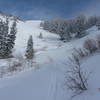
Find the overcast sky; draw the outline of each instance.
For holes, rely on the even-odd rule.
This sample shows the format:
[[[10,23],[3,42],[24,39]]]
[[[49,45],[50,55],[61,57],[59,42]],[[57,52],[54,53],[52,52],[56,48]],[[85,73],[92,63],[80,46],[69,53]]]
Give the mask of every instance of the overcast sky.
[[[49,19],[54,18],[65,17],[67,18],[76,16],[83,13],[90,15],[100,15],[100,0],[0,0],[0,10],[4,12],[11,13],[25,19]]]

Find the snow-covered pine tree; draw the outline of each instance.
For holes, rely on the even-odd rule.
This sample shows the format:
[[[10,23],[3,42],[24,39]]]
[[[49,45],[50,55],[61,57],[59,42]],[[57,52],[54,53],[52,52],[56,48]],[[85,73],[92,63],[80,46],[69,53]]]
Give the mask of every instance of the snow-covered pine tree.
[[[76,37],[79,38],[83,37],[85,34],[86,36],[85,32],[86,34],[85,29],[86,21],[86,17],[83,15],[81,15],[77,17],[76,20],[76,27],[77,25],[76,31],[77,29],[76,33],[77,33]]]
[[[6,26],[5,22],[3,22],[0,18],[0,58],[5,58],[5,54],[6,44],[6,39],[7,33],[5,29],[5,24]]]
[[[34,55],[33,43],[33,39],[31,34],[27,43],[27,47],[25,56],[26,56],[27,59],[33,59]]]
[[[7,38],[9,31],[9,21],[8,17],[6,17],[6,21],[4,23],[4,30],[3,35],[4,33]]]
[[[100,18],[100,17],[96,16],[90,16],[87,21],[86,26],[87,24],[87,28],[92,28],[90,27],[95,26]]]
[[[4,43],[5,41],[4,48],[4,58],[7,58],[9,56],[6,54],[8,46],[7,48],[7,42],[9,31],[9,21],[7,16],[6,18],[6,22],[4,22],[4,32],[3,30],[4,38]]]
[[[2,52],[3,52],[2,48],[3,44],[2,41],[3,43],[3,23],[1,19],[0,20],[0,59],[2,56]]]
[[[38,37],[38,38],[42,39],[43,37],[43,33],[42,35],[41,31]]]
[[[17,30],[16,25],[17,27],[16,21],[14,21],[11,28],[10,32],[7,37],[7,41],[6,45],[7,49],[6,47],[6,54],[5,52],[6,57],[11,57],[12,55],[12,49],[14,48],[16,36]]]

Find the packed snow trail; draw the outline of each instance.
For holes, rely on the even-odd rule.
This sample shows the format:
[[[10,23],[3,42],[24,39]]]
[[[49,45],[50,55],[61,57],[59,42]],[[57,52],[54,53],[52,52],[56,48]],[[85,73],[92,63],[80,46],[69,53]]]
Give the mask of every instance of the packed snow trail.
[[[58,92],[54,90],[56,90],[56,86],[57,82],[56,77],[57,77],[55,72],[52,70],[51,71],[50,82],[48,92],[48,100],[56,100],[55,97],[56,97],[55,92]],[[53,65],[51,67],[55,65],[50,64]]]
[[[9,78],[5,78],[0,80],[0,98],[2,98],[2,100],[34,100],[32,99],[39,100],[56,100],[56,96],[55,94],[57,93],[56,88],[57,81],[56,78],[56,72],[54,71],[53,70],[51,66],[53,66],[53,64],[50,64],[50,66],[46,66],[46,68],[41,69],[41,71],[39,70],[35,72],[33,70],[20,74],[17,76],[16,76]]]
[[[50,74],[50,72],[48,71],[44,71],[36,72],[30,71],[25,73],[24,74],[24,75],[19,76],[9,79],[1,79],[0,97],[1,98],[3,99],[1,100],[34,100],[32,99],[39,100],[48,100],[47,92],[48,90],[48,86],[49,86],[51,82],[50,81],[52,80],[49,80]]]

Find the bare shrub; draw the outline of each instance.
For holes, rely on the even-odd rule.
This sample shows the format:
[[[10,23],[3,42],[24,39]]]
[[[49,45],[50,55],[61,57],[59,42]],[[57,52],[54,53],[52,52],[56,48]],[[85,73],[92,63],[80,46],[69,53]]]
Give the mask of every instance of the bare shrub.
[[[3,67],[1,68],[0,69],[0,78],[4,78],[2,77],[4,76],[6,72],[4,71],[6,71]]]
[[[22,63],[23,66],[25,63],[25,58],[24,57],[21,53],[17,53],[15,57],[15,59],[21,63]]]
[[[100,48],[100,35],[98,35],[97,38],[97,44],[99,50]]]
[[[30,67],[34,67],[34,61],[32,60],[28,60],[27,58],[26,63],[27,61],[27,66]]]
[[[87,84],[88,86],[87,82],[88,78],[85,76],[87,76],[85,72],[82,70],[81,65],[79,59],[76,55],[73,55],[71,59],[70,57],[70,62],[71,64],[70,69],[67,73],[67,78],[66,76],[67,79],[66,84],[68,88],[69,89],[73,91],[75,95],[79,94],[87,90]]]
[[[22,63],[18,61],[12,61],[10,62],[9,63],[8,68],[8,72],[12,72],[16,71],[20,69],[21,66],[22,68]]]
[[[84,45],[83,45],[86,50],[88,50],[91,54],[97,50],[97,45],[96,41],[92,39],[87,39],[89,40],[85,40]]]
[[[23,53],[17,53],[15,57],[15,58],[19,60],[23,60],[24,58],[22,54]]]
[[[75,54],[80,58],[86,57],[88,54],[88,52],[84,49],[79,48],[79,49],[74,48],[74,54]]]

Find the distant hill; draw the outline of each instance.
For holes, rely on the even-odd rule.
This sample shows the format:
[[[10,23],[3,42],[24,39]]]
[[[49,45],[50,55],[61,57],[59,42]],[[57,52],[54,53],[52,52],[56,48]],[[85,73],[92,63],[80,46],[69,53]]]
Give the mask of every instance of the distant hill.
[[[20,18],[21,17],[15,16],[12,14],[7,13],[0,11],[0,17],[4,17],[3,18],[7,17],[11,20],[17,20],[24,21]]]

